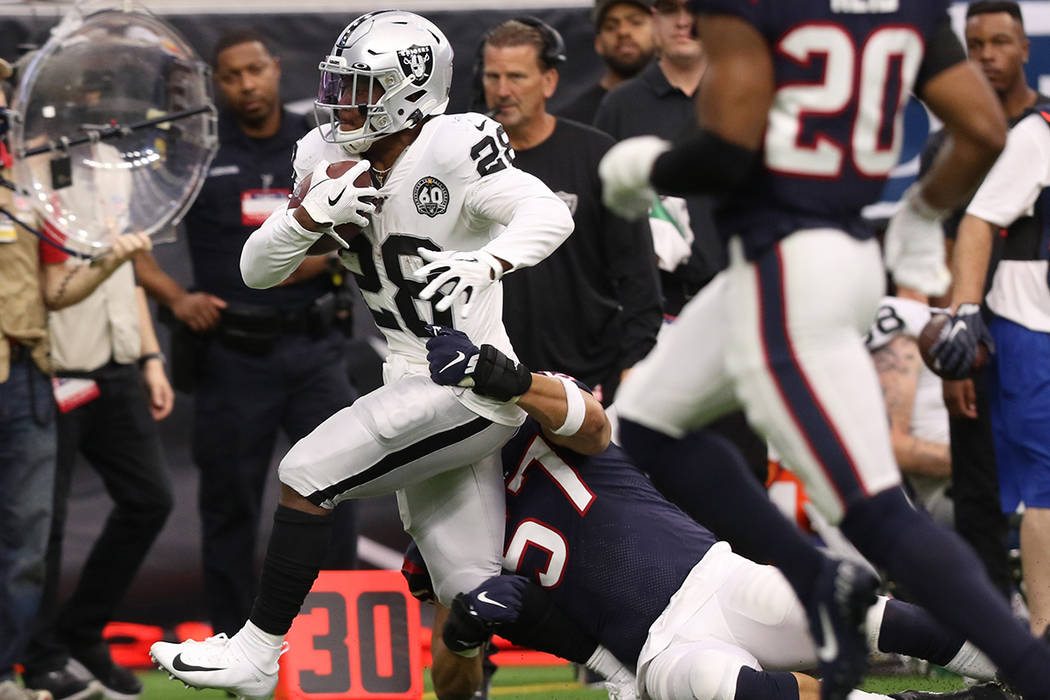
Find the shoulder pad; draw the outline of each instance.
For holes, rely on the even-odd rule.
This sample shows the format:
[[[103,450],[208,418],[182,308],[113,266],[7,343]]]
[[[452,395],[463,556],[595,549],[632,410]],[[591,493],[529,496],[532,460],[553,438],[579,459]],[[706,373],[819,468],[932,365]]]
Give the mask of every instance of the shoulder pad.
[[[439,115],[430,121],[429,153],[438,168],[451,172],[463,168],[475,173],[477,169],[476,160],[484,157],[484,151],[496,149],[501,153],[509,152],[513,159],[513,152],[509,145],[509,140],[502,127],[498,122],[478,113],[466,113],[451,115]],[[488,146],[484,143],[487,138],[492,145]]]
[[[312,171],[317,163],[324,157],[327,146],[331,145],[323,139],[319,127],[311,130],[297,141],[293,154],[293,160],[292,164],[296,183]]]
[[[895,337],[899,335],[904,335],[917,338],[930,318],[931,314],[929,307],[917,301],[895,297],[884,297],[876,314],[876,318],[866,339],[869,351],[874,351],[886,345]]]

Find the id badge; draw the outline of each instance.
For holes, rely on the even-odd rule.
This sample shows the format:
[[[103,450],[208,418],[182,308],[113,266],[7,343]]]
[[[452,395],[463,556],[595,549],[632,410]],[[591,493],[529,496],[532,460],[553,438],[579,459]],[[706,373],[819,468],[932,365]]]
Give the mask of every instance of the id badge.
[[[269,217],[271,213],[280,207],[287,205],[291,192],[287,189],[268,188],[242,191],[241,202],[242,226],[259,226]]]
[[[14,243],[17,239],[17,233],[14,222],[7,214],[0,213],[0,244]]]
[[[54,377],[52,381],[54,397],[58,408],[63,413],[67,413],[97,398],[100,394],[97,382],[91,379],[81,378],[64,378]]]

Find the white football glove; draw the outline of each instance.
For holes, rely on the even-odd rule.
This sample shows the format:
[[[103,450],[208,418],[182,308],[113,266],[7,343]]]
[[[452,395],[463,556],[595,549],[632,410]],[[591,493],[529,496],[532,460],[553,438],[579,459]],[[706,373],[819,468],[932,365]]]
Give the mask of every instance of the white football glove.
[[[916,184],[903,195],[901,208],[890,220],[884,239],[884,254],[886,266],[898,286],[910,287],[928,296],[937,296],[945,293],[951,281],[951,276],[945,261],[944,237],[941,222],[946,213],[936,210],[922,199]]]
[[[598,171],[603,187],[603,202],[611,211],[628,220],[636,220],[647,214],[656,194],[649,181],[655,160],[670,147],[670,143],[655,136],[640,136],[626,139],[616,144],[604,155],[599,164]]]
[[[442,295],[433,308],[440,313],[450,308],[458,296],[466,294],[466,299],[460,311],[461,318],[467,318],[476,295],[483,289],[499,280],[504,272],[503,266],[497,258],[482,250],[462,252],[450,251],[435,251],[420,247],[417,253],[428,263],[416,271],[415,275],[418,280],[429,282],[418,295],[421,300],[428,301],[436,294]],[[439,290],[447,284],[453,284],[452,289],[447,292]]]
[[[326,172],[330,162],[321,160],[315,167],[311,175],[311,188],[303,198],[301,205],[316,223],[336,225],[348,223],[361,227],[368,225],[368,220],[365,215],[374,213],[375,205],[361,199],[377,196],[378,192],[374,187],[359,188],[354,185],[355,179],[370,167],[370,161],[362,160],[341,176],[334,179],[329,177]]]

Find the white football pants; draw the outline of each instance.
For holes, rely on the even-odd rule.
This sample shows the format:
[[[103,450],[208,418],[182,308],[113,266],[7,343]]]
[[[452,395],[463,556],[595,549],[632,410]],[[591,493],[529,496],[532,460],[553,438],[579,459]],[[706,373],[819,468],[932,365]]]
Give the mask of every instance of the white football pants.
[[[810,497],[833,524],[839,522],[848,504],[898,484],[900,477],[891,449],[885,409],[877,375],[863,341],[884,290],[884,276],[878,244],[875,240],[859,241],[835,229],[797,231],[751,263],[744,259],[738,239],[730,242],[731,264],[690,302],[647,357],[637,365],[620,388],[615,404],[620,417],[676,438],[742,406],[750,422],[803,480]]]

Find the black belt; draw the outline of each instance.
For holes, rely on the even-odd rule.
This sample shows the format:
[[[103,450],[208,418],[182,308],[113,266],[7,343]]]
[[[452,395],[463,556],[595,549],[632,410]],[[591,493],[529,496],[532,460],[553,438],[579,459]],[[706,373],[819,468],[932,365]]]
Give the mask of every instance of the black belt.
[[[31,357],[31,348],[18,342],[9,342],[10,352],[10,361],[12,364],[20,362]]]
[[[312,328],[310,307],[292,310],[270,309],[247,309],[243,307],[232,309],[228,307],[222,311],[222,324],[226,329],[252,333],[266,333],[289,334],[310,332]]]

